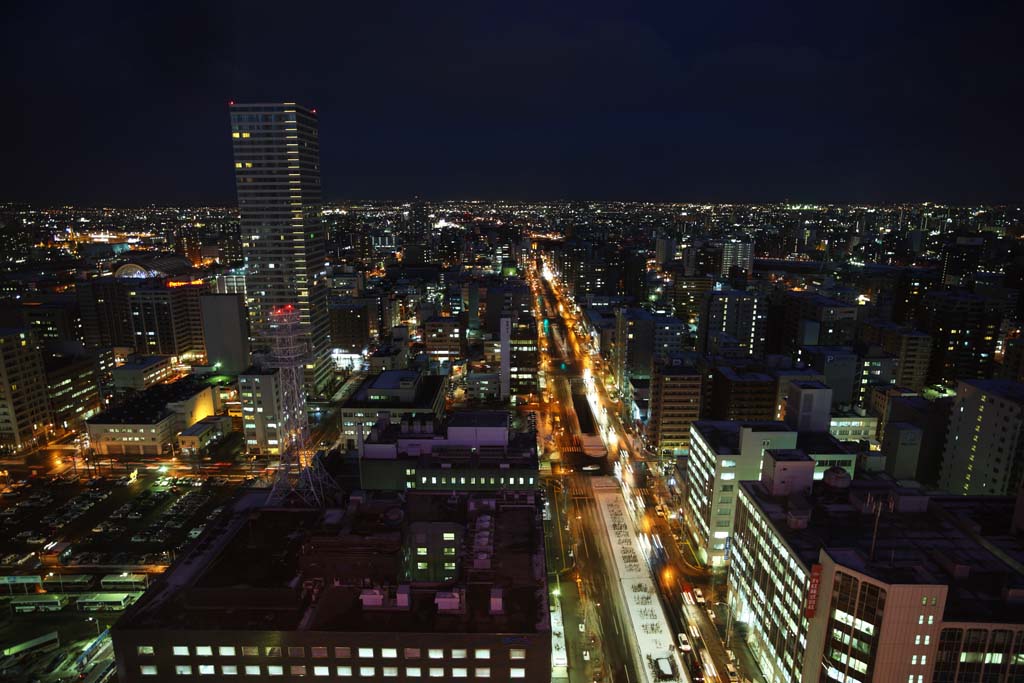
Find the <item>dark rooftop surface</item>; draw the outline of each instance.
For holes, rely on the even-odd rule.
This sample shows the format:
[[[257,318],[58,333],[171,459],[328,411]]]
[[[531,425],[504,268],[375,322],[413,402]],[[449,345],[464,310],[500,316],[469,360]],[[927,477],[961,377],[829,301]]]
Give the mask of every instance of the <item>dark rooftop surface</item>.
[[[797,443],[796,448],[801,450],[810,455],[821,454],[840,454],[849,452],[847,450],[839,440],[828,432],[799,432],[797,436]]]
[[[818,560],[820,548],[841,564],[888,583],[947,585],[949,589],[945,621],[1020,621],[1024,584],[1024,542],[1010,531],[1016,501],[1009,497],[930,495],[919,489],[905,488],[890,479],[879,477],[852,480],[849,489],[835,489],[822,482],[815,483],[811,497],[772,497],[761,482],[750,481],[740,484],[807,568]],[[881,500],[886,504],[881,515],[874,557],[870,557],[874,521],[870,500]],[[787,523],[788,510],[811,510],[807,528],[791,528]],[[1005,597],[1009,591],[1017,599],[1009,603]]]
[[[375,388],[387,391],[399,389],[401,379],[415,380],[418,371],[410,370],[388,371],[369,377],[360,384],[349,398],[343,404],[343,409],[364,408],[384,409],[389,406],[394,406],[428,410],[432,409],[438,393],[442,391],[445,377],[440,375],[421,375],[418,382],[414,400],[408,403],[397,400],[370,400],[369,395],[371,390]]]
[[[119,405],[114,406],[86,420],[90,424],[151,424],[159,421],[172,413],[167,407],[168,403],[172,403],[185,400],[210,387],[211,383],[207,380],[190,376],[168,384],[157,384]]]
[[[693,423],[693,427],[697,429],[707,444],[718,454],[739,453],[740,445],[740,431],[742,427],[748,427],[754,431],[765,432],[789,432],[793,431],[789,426],[782,422],[774,421],[731,421],[699,420]]]
[[[1024,403],[1024,384],[1012,380],[1000,379],[992,379],[990,380],[961,380],[965,384],[976,388],[986,394],[997,396],[1012,402]]]
[[[262,503],[236,505],[190,554],[179,560],[117,624],[120,629],[315,630],[391,632],[487,632],[532,633],[548,628],[542,529],[538,508],[529,499],[480,494],[449,495],[412,492],[404,495],[377,494],[350,503],[346,509],[310,509],[258,508]],[[458,577],[448,583],[418,583],[405,577],[403,546],[409,543],[410,526],[432,523],[452,525],[463,528]],[[452,593],[461,594],[460,609],[440,609],[435,599]],[[381,606],[365,606],[359,596],[368,590],[382,593]],[[491,612],[492,589],[501,589],[503,610]],[[485,530],[487,566],[478,565],[481,530]],[[402,607],[398,595],[408,595],[408,603]]]

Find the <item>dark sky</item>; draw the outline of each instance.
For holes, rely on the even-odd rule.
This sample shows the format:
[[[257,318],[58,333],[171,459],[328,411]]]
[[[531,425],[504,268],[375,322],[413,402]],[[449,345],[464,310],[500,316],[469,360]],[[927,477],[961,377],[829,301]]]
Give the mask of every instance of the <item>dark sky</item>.
[[[1,122],[8,136],[0,149],[0,200],[130,205],[149,203],[234,203],[227,101],[295,100],[318,109],[321,125],[323,184],[326,198],[637,199],[703,201],[1022,201],[1024,46],[1020,2],[748,2],[669,0],[649,5],[629,2],[512,1],[316,2],[299,1],[55,2],[5,2],[0,39]]]

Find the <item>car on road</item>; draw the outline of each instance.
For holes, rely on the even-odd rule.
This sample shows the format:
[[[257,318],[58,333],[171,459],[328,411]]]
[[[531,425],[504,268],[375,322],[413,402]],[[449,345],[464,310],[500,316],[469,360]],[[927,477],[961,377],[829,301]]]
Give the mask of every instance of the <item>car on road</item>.
[[[739,681],[739,676],[737,671],[735,667],[730,663],[726,663],[726,670],[729,681]]]
[[[703,605],[706,604],[706,600],[700,588],[694,588],[693,591],[697,604]]]
[[[689,651],[692,649],[688,638],[685,633],[678,633],[677,637],[679,649],[684,652]]]
[[[584,661],[590,661],[590,654],[589,650],[583,650],[583,657]]]

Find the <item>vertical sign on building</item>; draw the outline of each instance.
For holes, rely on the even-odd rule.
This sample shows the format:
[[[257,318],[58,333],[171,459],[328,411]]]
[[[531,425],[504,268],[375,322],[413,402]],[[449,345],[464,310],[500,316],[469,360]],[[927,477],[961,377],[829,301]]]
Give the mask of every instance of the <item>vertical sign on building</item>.
[[[805,616],[809,619],[815,617],[818,599],[818,595],[822,570],[822,565],[816,563],[812,565],[805,608]]]

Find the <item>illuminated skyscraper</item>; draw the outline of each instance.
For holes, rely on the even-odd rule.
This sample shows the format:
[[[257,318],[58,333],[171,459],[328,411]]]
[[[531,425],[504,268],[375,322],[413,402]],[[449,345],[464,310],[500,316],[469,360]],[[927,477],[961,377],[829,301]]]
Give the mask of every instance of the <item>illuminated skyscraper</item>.
[[[321,396],[330,384],[329,323],[326,301],[325,262],[326,237],[320,214],[321,204],[318,127],[315,111],[290,103],[238,104],[232,102],[230,112],[243,251],[246,264],[246,286],[250,316],[257,347],[267,347],[267,329],[270,310],[292,304],[299,311],[303,335],[308,338],[311,353],[305,364],[305,385],[307,393]]]

